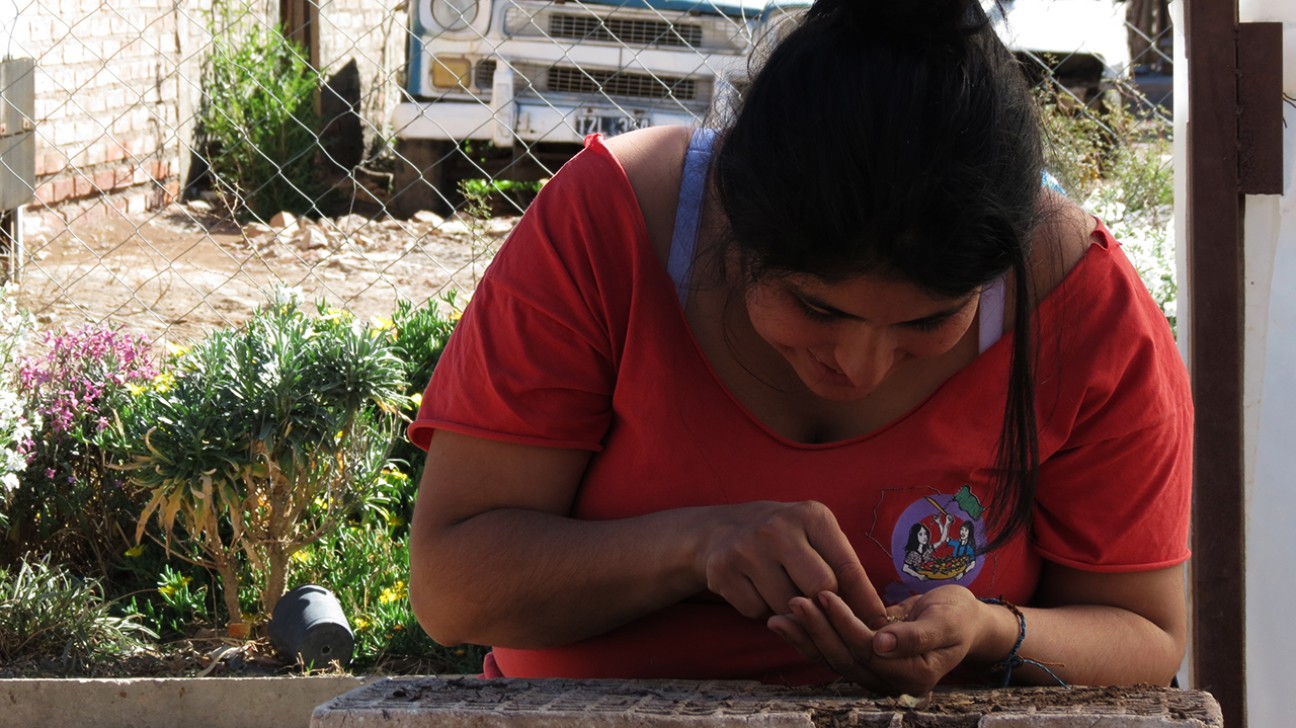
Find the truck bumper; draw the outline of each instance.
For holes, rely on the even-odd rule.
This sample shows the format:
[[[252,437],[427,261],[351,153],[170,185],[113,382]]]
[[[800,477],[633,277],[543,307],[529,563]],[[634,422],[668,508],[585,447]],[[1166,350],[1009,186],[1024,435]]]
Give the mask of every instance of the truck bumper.
[[[602,132],[609,135],[639,127],[666,125],[695,125],[701,115],[685,109],[659,109],[638,107],[631,103],[618,107],[611,104],[596,106],[569,104],[551,94],[547,99],[515,99],[496,108],[481,102],[440,101],[402,103],[393,111],[393,128],[397,138],[460,141],[490,141],[500,147],[508,147],[519,141],[527,143],[546,142],[580,143],[587,132]],[[623,128],[608,125],[619,117],[628,120]]]

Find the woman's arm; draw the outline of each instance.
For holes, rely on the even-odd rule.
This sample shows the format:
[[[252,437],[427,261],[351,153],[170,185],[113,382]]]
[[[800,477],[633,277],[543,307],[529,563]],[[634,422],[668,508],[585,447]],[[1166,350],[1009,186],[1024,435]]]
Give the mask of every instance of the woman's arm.
[[[838,590],[838,574],[863,573],[857,558],[828,509],[818,503],[755,503],[671,510],[633,518],[588,522],[567,517],[591,453],[512,444],[441,431],[432,437],[412,523],[410,564],[411,600],[417,618],[431,637],[445,645],[466,642],[523,648],[561,645],[601,633],[709,588],[752,618],[785,611],[793,596]],[[865,593],[850,594],[865,614],[882,614],[882,602],[864,577]]]
[[[1040,607],[1022,610],[1028,623],[1027,637],[1018,654],[1046,664],[1069,683],[1093,685],[1146,683],[1168,685],[1180,666],[1184,655],[1187,626],[1183,565],[1145,572],[1113,573],[1088,572],[1046,562],[1036,600]],[[1036,667],[1027,665],[1014,672],[1014,678],[1047,685],[1052,679]],[[1016,637],[1016,618],[1009,619],[1013,641]]]
[[[1145,683],[1169,684],[1184,655],[1186,620],[1182,566],[1138,573],[1106,573],[1086,572],[1054,564],[1046,564],[1035,608],[1021,608],[1027,623],[1027,635],[1017,655],[1041,663],[1067,684],[1104,685]],[[964,587],[946,586],[906,601],[889,609],[896,622],[874,631],[854,617],[848,602],[828,593],[815,600],[793,599],[791,615],[771,618],[770,627],[809,657],[822,659],[843,676],[874,690],[923,694],[959,665],[987,671],[1008,656],[1019,636],[1019,619],[1003,605],[981,602]],[[1012,671],[1013,684],[1056,684],[1055,678],[1036,665],[1024,664]]]

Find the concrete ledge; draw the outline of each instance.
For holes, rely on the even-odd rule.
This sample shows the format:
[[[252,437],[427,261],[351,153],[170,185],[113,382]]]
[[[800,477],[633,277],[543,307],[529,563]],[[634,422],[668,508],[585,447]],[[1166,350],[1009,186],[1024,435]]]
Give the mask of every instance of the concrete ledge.
[[[7,728],[175,728],[308,728],[313,708],[341,694],[374,682],[378,677],[319,676],[315,677],[286,677],[238,678],[36,679],[0,680],[0,726]]]
[[[471,726],[475,728],[641,728],[647,726],[741,728],[1097,728],[1223,728],[1219,706],[1208,693],[1165,688],[1021,688],[1001,690],[937,691],[926,704],[910,708],[896,698],[876,698],[850,686],[811,689],[781,688],[746,682],[513,680],[483,680],[471,677],[387,678],[333,699],[315,709],[310,728],[362,728],[373,726],[428,728]]]

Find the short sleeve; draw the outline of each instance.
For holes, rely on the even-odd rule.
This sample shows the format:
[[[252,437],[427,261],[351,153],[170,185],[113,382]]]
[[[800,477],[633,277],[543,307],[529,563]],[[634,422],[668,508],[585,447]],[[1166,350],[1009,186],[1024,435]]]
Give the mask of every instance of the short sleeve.
[[[426,449],[436,428],[516,443],[598,451],[612,416],[612,396],[623,337],[632,265],[630,254],[643,228],[638,206],[621,167],[597,139],[593,139],[543,189],[497,255],[469,303],[426,388],[420,410],[407,432],[414,444]]]
[[[1067,315],[1082,324],[1070,329],[1054,364],[1048,364],[1071,389],[1040,405],[1042,414],[1041,461],[1032,536],[1036,550],[1046,559],[1078,569],[1109,572],[1152,570],[1178,564],[1189,558],[1188,541],[1191,502],[1193,411],[1187,373],[1166,321],[1114,241],[1109,252],[1096,251],[1085,275],[1084,307],[1070,306]]]

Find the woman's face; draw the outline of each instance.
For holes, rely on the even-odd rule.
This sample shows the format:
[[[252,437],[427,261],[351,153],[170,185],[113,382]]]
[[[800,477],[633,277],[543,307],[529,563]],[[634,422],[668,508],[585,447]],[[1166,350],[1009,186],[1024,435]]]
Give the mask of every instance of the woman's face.
[[[935,298],[910,283],[867,275],[832,284],[810,275],[796,274],[787,276],[773,276],[752,286],[747,293],[747,312],[757,333],[787,360],[810,391],[826,400],[849,401],[867,397],[908,360],[937,357],[950,351],[968,331],[975,318],[980,292],[956,299]]]
[[[926,527],[920,527],[917,532],[917,540],[922,545],[928,544],[930,540],[930,534]]]
[[[960,540],[965,542],[969,540],[970,536],[970,529],[967,524],[963,524],[960,528],[959,532],[959,536]]]

